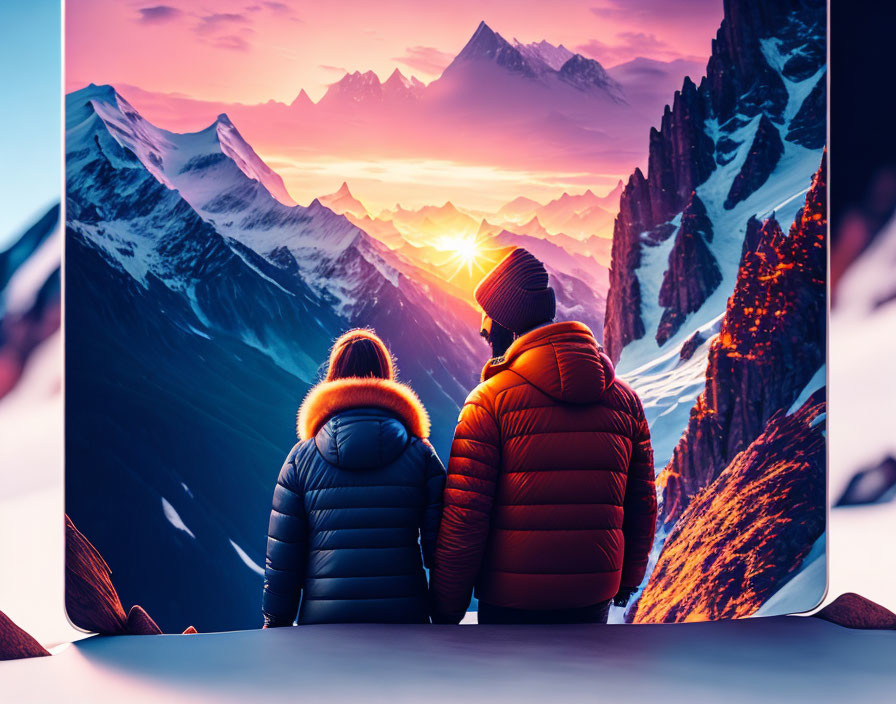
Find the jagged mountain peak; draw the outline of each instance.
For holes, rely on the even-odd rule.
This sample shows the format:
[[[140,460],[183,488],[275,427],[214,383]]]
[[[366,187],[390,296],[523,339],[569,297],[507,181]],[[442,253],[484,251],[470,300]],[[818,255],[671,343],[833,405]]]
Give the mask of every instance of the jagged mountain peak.
[[[379,84],[380,82],[379,78],[375,72],[370,70],[363,72],[356,70],[353,72],[348,73],[338,82],[342,83],[349,82],[362,82],[372,84],[374,83]]]
[[[110,99],[120,96],[111,84],[96,84],[91,82],[83,88],[69,93],[70,96],[85,97],[89,98],[96,97],[100,97]]]
[[[508,44],[501,35],[496,32],[482,19],[465,47],[465,48],[479,46],[488,46],[497,43],[501,43]]]
[[[397,67],[385,82],[381,82],[376,73],[372,71],[347,73],[338,81],[330,86],[319,104],[327,105],[333,103],[341,105],[347,103],[362,103],[379,102],[392,99],[404,99],[415,98],[419,96],[424,84],[413,76],[407,78]]]
[[[343,214],[348,213],[358,217],[365,217],[370,215],[365,207],[351,192],[347,182],[344,181],[338,190],[334,193],[322,196],[318,199],[321,204],[338,214]]]
[[[385,82],[383,82],[383,86],[399,86],[405,88],[410,88],[421,83],[414,76],[406,77],[397,67]]]
[[[88,113],[95,112],[97,103],[104,105],[117,112],[123,114],[130,112],[136,114],[136,110],[120,95],[112,85],[91,83],[84,87],[66,94],[65,101],[66,129],[85,120]]]
[[[471,62],[493,62],[504,68],[533,78],[536,72],[520,50],[512,45],[498,33],[492,30],[483,20],[468,42],[446,70],[447,73],[455,66]]]
[[[622,87],[617,81],[613,79],[598,61],[577,53],[572,55],[558,70],[561,79],[580,90],[587,91],[596,88],[611,92],[617,99],[621,98]]]
[[[514,47],[518,50],[531,61],[541,62],[554,71],[559,71],[568,60],[573,57],[574,53],[561,44],[556,46],[544,40],[525,44],[514,38]]]
[[[313,105],[313,102],[310,97],[307,93],[304,88],[302,88],[296,98],[290,103],[290,107],[297,107]]]

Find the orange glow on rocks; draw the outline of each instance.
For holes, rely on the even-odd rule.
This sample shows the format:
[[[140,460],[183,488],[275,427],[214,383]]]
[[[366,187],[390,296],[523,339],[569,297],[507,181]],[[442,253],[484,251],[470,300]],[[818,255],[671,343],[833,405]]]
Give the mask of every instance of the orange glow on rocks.
[[[822,422],[817,422],[825,410],[824,391],[817,392],[800,410],[789,416],[780,413],[771,420],[765,432],[730,463],[714,482],[695,495],[667,539],[652,578],[642,594],[633,619],[637,623],[701,621],[745,617],[754,613],[799,567],[808,550],[825,529],[825,446]]]

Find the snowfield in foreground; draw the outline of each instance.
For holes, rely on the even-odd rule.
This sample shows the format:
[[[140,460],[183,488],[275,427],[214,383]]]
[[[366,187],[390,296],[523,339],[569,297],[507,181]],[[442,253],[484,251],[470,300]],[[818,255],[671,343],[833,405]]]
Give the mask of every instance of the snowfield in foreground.
[[[896,631],[854,631],[817,619],[780,617],[730,622],[665,625],[513,627],[330,625],[203,635],[94,638],[72,645],[53,657],[2,663],[5,698],[18,702],[64,699],[71,702],[228,701],[289,701],[442,702],[473,701],[509,702],[584,701],[691,703],[777,701],[822,703],[884,701],[893,689],[892,663],[896,657]]]

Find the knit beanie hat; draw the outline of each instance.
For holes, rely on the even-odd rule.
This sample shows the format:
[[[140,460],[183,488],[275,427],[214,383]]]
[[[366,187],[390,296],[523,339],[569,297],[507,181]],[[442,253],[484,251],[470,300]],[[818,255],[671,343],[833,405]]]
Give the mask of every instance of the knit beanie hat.
[[[548,274],[542,262],[522,247],[512,251],[487,274],[475,289],[473,296],[488,316],[514,333],[523,333],[539,325],[553,320],[556,311],[555,292],[548,284]]]

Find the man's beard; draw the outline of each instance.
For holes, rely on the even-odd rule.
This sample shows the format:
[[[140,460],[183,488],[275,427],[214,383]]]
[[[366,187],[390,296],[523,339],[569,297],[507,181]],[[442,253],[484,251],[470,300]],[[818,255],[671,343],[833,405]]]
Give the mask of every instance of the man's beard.
[[[492,350],[492,358],[502,357],[513,342],[514,337],[512,332],[498,323],[493,321],[491,329],[486,338]]]

